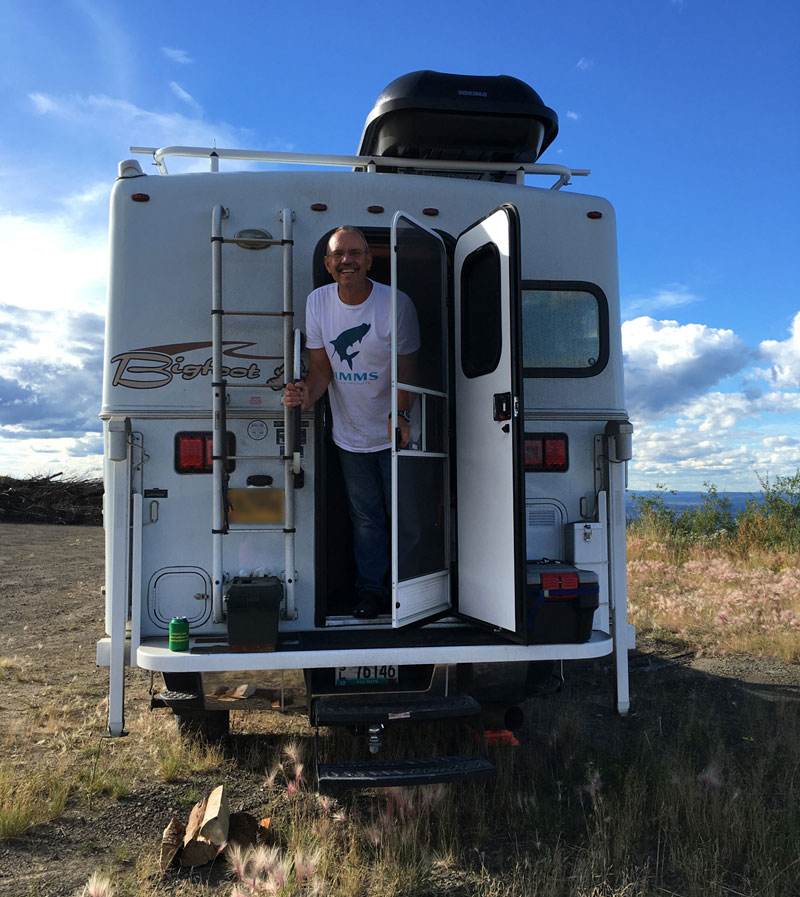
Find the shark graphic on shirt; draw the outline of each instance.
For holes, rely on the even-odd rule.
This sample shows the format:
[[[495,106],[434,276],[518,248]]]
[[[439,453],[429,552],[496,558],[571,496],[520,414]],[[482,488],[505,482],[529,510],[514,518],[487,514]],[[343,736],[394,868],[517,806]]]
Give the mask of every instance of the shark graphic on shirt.
[[[351,371],[353,370],[353,359],[359,354],[359,350],[348,354],[348,349],[355,344],[360,342],[370,329],[371,325],[367,323],[363,323],[355,327],[347,329],[340,333],[331,343],[335,352],[343,362],[347,362]]]

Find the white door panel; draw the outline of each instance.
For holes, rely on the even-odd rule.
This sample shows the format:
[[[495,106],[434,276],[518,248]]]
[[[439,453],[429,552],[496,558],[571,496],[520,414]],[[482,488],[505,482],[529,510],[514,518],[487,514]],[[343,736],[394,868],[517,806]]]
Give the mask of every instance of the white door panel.
[[[523,630],[522,615],[524,580],[524,526],[520,526],[522,509],[520,392],[518,302],[518,253],[519,233],[516,209],[504,205],[461,235],[455,249],[456,378],[455,383],[457,431],[459,612],[521,639]]]

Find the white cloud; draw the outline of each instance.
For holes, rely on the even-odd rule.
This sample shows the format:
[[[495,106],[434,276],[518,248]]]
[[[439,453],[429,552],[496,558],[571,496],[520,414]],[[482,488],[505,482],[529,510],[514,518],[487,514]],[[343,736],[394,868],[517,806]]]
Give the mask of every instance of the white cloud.
[[[713,328],[700,324],[680,324],[671,320],[660,321],[644,316],[622,323],[622,339],[625,363],[626,389],[629,406],[636,416],[647,418],[662,416],[686,405],[688,401],[702,394],[719,381],[743,368],[748,360],[747,349],[743,342],[733,331]]]
[[[580,114],[573,111],[567,111],[566,115],[566,119],[567,118],[571,120],[579,120],[581,116],[580,115]]]
[[[107,254],[107,232],[101,228],[87,229],[82,219],[84,208],[77,199],[73,215],[33,216],[0,215],[0,243],[4,250],[3,277],[3,296],[6,304],[30,312],[44,313],[38,327],[57,333],[56,317],[50,315],[69,307],[102,313],[105,305],[104,285],[108,267]],[[8,311],[3,317],[8,323]]]
[[[653,313],[659,310],[684,306],[700,301],[698,297],[681,284],[673,284],[644,296],[629,298],[623,298],[622,303],[623,317],[631,317]]]
[[[98,147],[116,146],[121,148],[133,145],[158,146],[181,145],[237,147],[253,145],[253,133],[246,129],[240,129],[225,122],[204,120],[199,105],[192,106],[193,114],[150,111],[125,100],[99,94],[86,96],[74,95],[58,97],[33,93],[30,97],[36,110],[62,126],[74,142],[76,133],[96,152]],[[199,167],[196,161],[174,160],[170,166],[184,170]],[[276,149],[290,149],[290,146],[276,141],[274,145]],[[187,94],[192,105],[195,101]]]
[[[66,476],[95,477],[102,475],[102,437],[99,432],[86,434],[80,437],[40,438],[9,438],[0,433],[0,455],[3,459],[2,471],[4,475],[23,477],[34,475],[48,475],[62,471]]]
[[[161,49],[164,55],[172,61],[181,64],[190,64],[195,61],[184,50],[170,47],[162,47]]]
[[[758,346],[758,358],[772,363],[770,369],[764,373],[770,382],[775,386],[785,388],[800,388],[800,311],[793,319],[790,329],[790,336],[784,341],[769,340],[763,341]]]
[[[170,87],[173,92],[180,100],[184,102],[197,112],[201,112],[201,108],[197,101],[175,81],[170,81]]]
[[[595,63],[592,59],[585,57],[581,57],[577,62],[576,66],[579,70],[584,71],[588,70],[594,67]]]
[[[654,488],[659,483],[675,489],[699,489],[703,482],[712,483],[722,490],[755,491],[759,489],[758,476],[776,476],[791,475],[797,470],[800,453],[800,433],[765,436],[760,430],[744,429],[700,433],[696,427],[686,423],[669,421],[656,424],[634,422],[634,456],[630,473],[630,488],[637,490]]]
[[[35,111],[39,114],[58,113],[58,104],[51,98],[43,94],[37,93],[32,93],[28,95],[34,106]]]

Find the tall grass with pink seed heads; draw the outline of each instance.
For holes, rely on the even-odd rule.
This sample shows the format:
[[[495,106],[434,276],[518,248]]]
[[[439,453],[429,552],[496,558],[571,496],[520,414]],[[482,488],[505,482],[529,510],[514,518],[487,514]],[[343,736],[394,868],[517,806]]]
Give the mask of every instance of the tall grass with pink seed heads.
[[[627,538],[629,617],[640,633],[677,638],[703,650],[777,656],[792,663],[800,660],[800,517],[800,476],[762,483],[766,496],[763,502],[752,501],[736,519],[719,509],[720,499],[712,486],[704,507],[677,515],[666,507],[663,497],[651,496],[640,502],[640,515],[630,524]],[[709,533],[715,523],[721,528]]]

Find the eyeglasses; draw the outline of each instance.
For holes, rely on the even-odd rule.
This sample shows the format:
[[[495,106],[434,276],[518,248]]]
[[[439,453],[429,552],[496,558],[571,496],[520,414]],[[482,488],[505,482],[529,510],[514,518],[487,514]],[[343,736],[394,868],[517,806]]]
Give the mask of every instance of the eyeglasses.
[[[367,251],[360,249],[355,249],[349,250],[335,250],[327,254],[327,257],[339,261],[349,255],[351,258],[358,259],[367,254]]]

